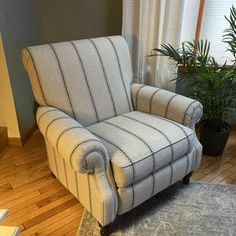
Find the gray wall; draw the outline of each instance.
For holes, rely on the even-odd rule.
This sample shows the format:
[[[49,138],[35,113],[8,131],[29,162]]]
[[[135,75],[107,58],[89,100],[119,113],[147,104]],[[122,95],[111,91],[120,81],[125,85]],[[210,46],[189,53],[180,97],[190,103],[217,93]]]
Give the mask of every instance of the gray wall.
[[[34,12],[35,7],[32,0],[0,0],[0,24],[4,48],[7,60],[13,94],[14,98],[21,136],[24,136],[28,130],[32,128],[35,124],[34,112],[34,102],[29,82],[26,74],[22,66],[21,59],[21,51],[24,47],[28,45],[37,43],[36,20]]]
[[[38,21],[39,38],[41,43],[55,42],[62,41],[85,38],[119,34],[121,34],[122,8],[122,0],[36,0],[37,17]]]

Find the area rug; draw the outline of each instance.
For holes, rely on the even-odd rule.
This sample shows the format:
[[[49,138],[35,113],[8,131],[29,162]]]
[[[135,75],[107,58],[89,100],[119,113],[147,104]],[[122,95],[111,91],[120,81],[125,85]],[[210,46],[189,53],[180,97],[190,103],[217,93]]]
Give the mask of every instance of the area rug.
[[[114,231],[111,235],[116,236],[120,235],[129,236],[155,236],[214,236],[236,236],[236,186],[230,185],[220,185],[195,182],[191,182],[188,186],[181,183],[177,183],[165,190],[131,211],[119,217],[113,227]],[[77,236],[99,236],[100,234],[98,225],[95,219],[86,211],[84,211],[79,230]]]

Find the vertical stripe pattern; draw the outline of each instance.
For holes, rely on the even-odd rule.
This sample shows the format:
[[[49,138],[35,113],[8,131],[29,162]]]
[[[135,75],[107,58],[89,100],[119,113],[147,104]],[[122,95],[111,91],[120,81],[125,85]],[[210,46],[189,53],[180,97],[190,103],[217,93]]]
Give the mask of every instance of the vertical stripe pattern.
[[[113,106],[114,112],[115,117],[117,114],[117,113],[113,97],[112,95],[110,86],[108,80],[105,70],[105,68],[102,60],[98,49],[95,43],[91,38],[90,41],[94,47],[96,51],[100,61],[102,69],[104,74],[104,78],[106,82],[106,83],[109,93]]]
[[[117,196],[113,190],[117,187],[119,194],[119,211],[124,212],[133,208],[157,192],[171,184],[195,166],[200,157],[199,153],[200,147],[194,144],[194,131],[181,125],[181,121],[185,125],[190,119],[190,124],[201,113],[196,109],[201,109],[201,104],[166,91],[141,85],[132,86],[132,101],[137,109],[143,110],[145,112],[133,112],[130,93],[131,89],[132,73],[129,51],[125,40],[119,36],[108,37],[51,44],[31,47],[27,50],[30,68],[25,68],[34,73],[29,73],[34,91],[38,89],[38,93],[34,93],[41,106],[46,105],[53,108],[42,108],[36,117],[41,131],[52,149],[49,157],[50,165],[60,181],[76,196],[103,225],[112,221],[117,213]],[[114,182],[108,180],[109,164],[112,166],[113,175],[116,186],[111,186]],[[183,100],[183,109],[179,112],[175,112],[175,105],[179,106]],[[90,158],[94,154],[95,159],[87,163],[86,159]],[[161,116],[152,115],[152,112]],[[107,159],[109,155],[111,162]]]
[[[171,162],[170,160],[171,173],[170,184],[171,184],[173,172],[172,165],[174,154],[173,145],[170,140],[167,136],[167,135],[162,132],[162,131],[158,129],[153,126],[139,120],[129,116],[125,115],[122,116],[125,117],[129,119],[133,120],[142,124],[151,128],[155,130],[163,136],[165,137],[169,144],[171,149]],[[152,173],[154,173],[155,169],[156,169],[154,164],[154,168]],[[155,164],[155,160],[154,158],[154,162]],[[154,178],[153,176],[153,180],[154,182]],[[153,190],[154,192],[154,187]]]
[[[203,108],[201,104],[197,101],[192,99],[166,90],[153,87],[149,86],[145,86],[145,87],[140,94],[139,91],[143,85],[141,84],[132,84],[131,89],[132,101],[134,102],[134,106],[136,110],[156,115],[172,120],[178,123],[193,129],[195,125],[200,119],[203,112]],[[155,96],[158,92],[158,96],[156,98]],[[140,103],[136,102],[140,99]]]
[[[87,175],[88,189],[89,193],[88,191],[89,199],[89,205],[90,213],[93,214],[92,201],[91,187],[90,182],[90,176],[88,173]]]
[[[94,134],[98,137],[102,140],[103,140],[108,143],[115,147],[116,148],[122,153],[124,154],[124,155],[127,159],[131,165],[132,169],[132,183],[135,183],[135,169],[132,161],[130,157],[126,154],[124,150],[116,144],[113,143],[107,139],[103,138],[105,137],[99,136],[98,134]],[[134,202],[135,198],[134,200],[135,196],[134,191],[133,184],[131,184],[132,191],[133,195],[132,193],[132,199],[131,210],[134,206]]]
[[[188,174],[189,164],[189,154],[187,154],[187,164],[185,174],[186,176]]]
[[[76,47],[75,43],[72,40],[71,43],[75,50],[78,57],[78,59],[81,65],[84,76],[87,86],[89,93],[91,97],[92,102],[94,109],[95,114],[97,122],[99,122],[98,114],[97,109],[95,105],[94,98],[91,92],[90,85],[89,85],[86,73],[84,67],[80,54],[77,48]]]
[[[114,50],[116,55],[117,61],[119,68],[120,75],[122,80],[123,87],[126,95],[127,102],[129,106],[129,111],[132,111],[132,107],[131,102],[129,98],[128,92],[130,92],[130,91],[129,89],[127,93],[127,88],[124,81],[125,81],[124,78],[123,72],[121,68],[121,65],[120,60],[118,55],[117,50],[113,42],[111,37],[107,37],[108,40],[111,44]]]
[[[152,113],[153,100],[155,95],[156,95],[156,92],[157,94],[160,90],[161,89],[156,89],[158,90],[155,90],[150,99],[149,108],[149,113]]]
[[[165,117],[168,117],[168,111],[171,101],[177,96],[179,95],[175,94],[174,94],[168,102],[166,108]]]
[[[66,83],[65,77],[62,69],[61,64],[56,51],[53,45],[51,44],[49,44],[50,48],[52,49],[53,53],[55,56],[56,60],[58,64],[59,69],[63,82],[65,90],[67,95],[68,101],[70,105],[73,117],[75,118],[74,108],[73,108],[69,92],[68,87]]]
[[[177,123],[172,121],[173,120],[168,120],[168,122],[169,122],[181,129],[184,134],[187,138],[188,144],[188,151],[190,151],[191,145],[191,143],[187,134],[185,130],[181,125]],[[165,120],[165,118],[161,117],[159,117],[160,119]]]
[[[39,73],[37,67],[35,63],[35,60],[32,54],[30,49],[28,48],[26,48],[26,49],[29,54],[32,61],[33,68],[36,74],[37,79],[38,80],[34,82],[38,82],[41,92],[42,98],[43,96],[43,101],[45,104],[46,106],[47,104],[47,103],[44,90],[43,89],[42,83],[41,82],[41,78],[39,77]]]
[[[107,121],[103,122],[117,128],[118,129],[123,130],[125,132],[130,134],[136,138],[142,141],[147,148],[148,148],[151,155],[152,155],[153,163],[153,167],[152,174],[153,174],[155,170],[156,169],[155,162],[154,152],[148,143],[142,138],[138,136],[133,132],[131,132],[125,129],[120,126],[119,126]],[[153,195],[154,189],[154,184],[153,184],[152,193],[151,191],[151,196]],[[153,183],[155,180],[154,179],[154,176],[152,175],[153,179]]]
[[[63,163],[64,173],[65,174],[66,186],[68,189],[68,181],[66,167],[65,161],[66,160],[62,159]]]
[[[138,104],[139,94],[141,90],[141,89],[145,87],[145,85],[143,85],[139,87],[136,94],[135,99],[135,106],[138,111]]]
[[[28,50],[30,54],[31,66],[36,68],[26,68],[28,72],[35,70],[37,75],[33,76],[29,73],[32,85],[36,90],[40,87],[42,95],[37,101],[43,101],[41,105],[47,104],[48,106],[55,107],[63,111],[72,116],[84,126],[88,126],[118,115],[127,113],[133,110],[131,103],[130,89],[132,78],[132,70],[128,47],[125,39],[120,36],[113,36],[109,37],[105,37],[42,45],[30,47]],[[40,96],[40,93],[35,93],[35,97]]]
[[[183,117],[182,123],[183,125],[186,119],[187,113],[190,107],[193,106],[194,111],[193,112],[194,114],[195,109],[196,108],[192,105],[198,101],[194,101],[190,103],[187,108]]]
[[[151,175],[166,165],[169,165],[171,169],[171,174],[170,185],[172,182],[174,167],[172,169],[172,163],[188,153],[192,145],[188,146],[188,139],[192,141],[193,135],[192,130],[174,125],[166,119],[144,113],[138,112],[132,112],[127,114],[107,120],[95,125],[88,127],[89,131],[99,138],[103,142],[107,149],[113,168],[114,177],[118,187],[123,187],[143,179],[146,175]],[[145,166],[145,171],[142,171],[141,165]],[[132,175],[136,177],[132,179]],[[153,183],[154,187],[157,183]]]
[[[76,185],[76,191],[78,200],[80,200],[79,190],[78,187],[79,189],[78,182],[77,174],[74,170],[75,179]]]
[[[53,156],[55,163],[56,171],[58,180],[59,179],[60,179],[58,168],[57,160],[56,157],[54,148],[52,148],[53,150]],[[50,158],[50,157],[49,156],[49,158]]]

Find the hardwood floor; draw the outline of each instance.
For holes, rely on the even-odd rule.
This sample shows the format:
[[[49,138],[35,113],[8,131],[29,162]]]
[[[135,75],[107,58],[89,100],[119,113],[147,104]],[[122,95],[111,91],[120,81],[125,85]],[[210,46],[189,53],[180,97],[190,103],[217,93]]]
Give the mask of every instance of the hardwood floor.
[[[37,131],[30,139],[23,148],[11,146],[0,156],[0,208],[9,208],[9,214],[2,224],[12,226],[19,226],[22,232],[21,236],[28,235],[75,235],[79,225],[83,210],[81,205],[56,179],[52,177],[51,173],[47,165],[46,156],[46,152],[43,139],[40,133]]]
[[[83,208],[79,202],[54,178],[53,178],[47,165],[46,156],[43,139],[38,130],[30,139],[23,148],[11,146],[0,155],[0,208],[9,208],[9,216],[3,221],[2,225],[19,226],[22,232],[21,235],[59,235],[75,235],[83,212]],[[228,184],[236,184],[236,132],[232,132],[231,136],[227,145],[224,155],[220,157],[214,157],[204,156],[202,160],[201,166],[191,179],[198,181],[210,182]]]
[[[223,184],[236,184],[236,131],[233,131],[227,143],[227,145],[223,155],[218,157],[207,156],[205,155],[203,156],[202,161],[200,167],[194,174],[191,180],[206,182],[218,183]]]

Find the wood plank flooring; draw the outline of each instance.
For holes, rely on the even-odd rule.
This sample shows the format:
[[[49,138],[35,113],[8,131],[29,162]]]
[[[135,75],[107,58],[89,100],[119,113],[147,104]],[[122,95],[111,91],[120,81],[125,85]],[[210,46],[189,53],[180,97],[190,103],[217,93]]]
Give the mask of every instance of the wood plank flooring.
[[[81,205],[56,179],[51,176],[50,171],[47,165],[46,157],[46,153],[43,140],[41,134],[37,131],[22,148],[11,146],[0,155],[0,208],[9,208],[9,216],[3,221],[2,225],[19,226],[22,232],[21,235],[52,235],[56,236],[67,235],[75,235],[79,225],[83,210]],[[230,139],[227,145],[224,155],[220,157],[214,157],[204,156],[200,168],[194,175],[192,179],[199,181],[229,184],[236,184],[236,132],[232,132]]]
[[[222,156],[215,157],[209,156],[204,155],[199,169],[195,172],[191,180],[206,182],[218,183],[223,184],[236,184],[236,131],[233,131],[227,143],[226,149],[225,150]]]

